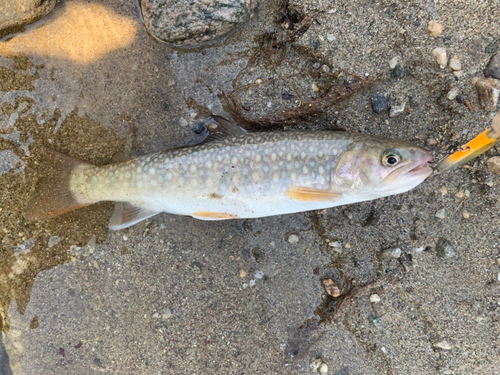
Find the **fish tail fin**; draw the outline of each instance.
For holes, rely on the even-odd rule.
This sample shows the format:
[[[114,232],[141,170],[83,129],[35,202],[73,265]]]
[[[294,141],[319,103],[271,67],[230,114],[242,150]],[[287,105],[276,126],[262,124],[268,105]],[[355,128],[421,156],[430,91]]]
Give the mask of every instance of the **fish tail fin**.
[[[79,165],[85,164],[73,158],[52,150],[46,150],[49,162],[47,175],[40,181],[34,197],[30,200],[24,213],[26,219],[32,221],[51,218],[87,205],[92,203],[80,203],[72,194],[70,188],[70,179],[72,171]]]

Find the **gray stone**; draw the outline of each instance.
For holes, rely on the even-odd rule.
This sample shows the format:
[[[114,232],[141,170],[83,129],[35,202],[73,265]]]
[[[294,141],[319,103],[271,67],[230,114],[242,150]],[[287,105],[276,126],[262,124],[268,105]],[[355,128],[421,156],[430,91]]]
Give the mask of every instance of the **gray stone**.
[[[436,247],[437,255],[442,258],[451,258],[456,256],[456,252],[455,251],[448,240],[444,238],[439,238],[438,242]]]
[[[158,40],[178,45],[189,45],[193,46],[216,39],[227,34],[246,22],[251,18],[257,1],[253,0],[214,0],[206,1],[196,0],[192,1],[162,0],[141,0],[141,7],[145,25],[148,32]]]
[[[402,105],[395,105],[391,106],[390,110],[389,117],[395,117],[403,113],[405,109],[405,103],[400,104]]]
[[[500,79],[500,54],[496,54],[491,57],[491,58],[489,62],[484,71],[484,75],[487,77],[494,77],[492,78]]]
[[[41,18],[50,12],[54,7],[56,3],[56,0],[0,0],[0,37],[6,35],[11,31],[15,31],[15,29],[31,23]]]
[[[371,102],[373,110],[376,113],[380,113],[386,110],[388,105],[387,94],[377,92],[372,94],[371,98]]]

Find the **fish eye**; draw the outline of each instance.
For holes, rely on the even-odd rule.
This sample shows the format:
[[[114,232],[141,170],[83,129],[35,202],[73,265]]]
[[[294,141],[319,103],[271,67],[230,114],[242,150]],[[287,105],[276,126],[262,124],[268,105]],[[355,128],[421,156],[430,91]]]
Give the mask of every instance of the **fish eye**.
[[[387,153],[383,158],[383,163],[388,166],[394,166],[398,164],[400,162],[401,158],[398,154],[394,153]]]

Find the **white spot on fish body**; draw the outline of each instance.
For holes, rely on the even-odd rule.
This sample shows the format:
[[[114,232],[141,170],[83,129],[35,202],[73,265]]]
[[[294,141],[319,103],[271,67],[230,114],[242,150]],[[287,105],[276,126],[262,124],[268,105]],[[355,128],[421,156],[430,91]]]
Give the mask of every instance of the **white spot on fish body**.
[[[264,173],[268,173],[269,171],[269,167],[267,166],[265,166],[261,169],[263,169]]]
[[[126,172],[125,174],[125,178],[130,179],[131,177],[131,173],[130,172]]]
[[[207,161],[206,164],[207,167],[210,168],[212,167],[212,162],[211,161]]]
[[[260,178],[260,174],[258,172],[254,172],[253,174],[252,172],[252,176],[253,180],[257,182],[257,180],[258,182]]]
[[[319,151],[318,154],[319,157],[323,157],[324,156],[324,152],[323,151]]]
[[[313,153],[314,151],[314,146],[311,145],[309,148],[310,153]]]
[[[275,161],[277,157],[275,153],[274,152],[271,156],[271,160],[274,161]]]
[[[261,160],[261,156],[260,155],[256,155],[255,160],[257,161],[255,162],[260,162]]]
[[[153,179],[150,183],[151,183],[151,186],[156,187],[158,183],[157,182],[157,181]]]
[[[292,155],[291,154],[287,154],[286,159],[287,161],[291,161],[292,159]]]
[[[307,167],[305,165],[302,170],[303,174],[306,175],[309,171]]]
[[[305,159],[307,155],[306,154],[305,152],[301,152],[301,158],[304,159]]]
[[[233,157],[231,160],[232,163],[235,164],[236,164],[238,160],[237,159],[236,157]]]
[[[219,162],[223,160],[223,158],[220,154],[219,156],[218,154],[217,159]]]
[[[154,175],[155,173],[155,168],[149,168],[149,173],[150,175]]]
[[[197,167],[195,165],[191,165],[190,170],[190,172],[195,173],[197,171]]]
[[[322,175],[324,174],[324,170],[323,166],[319,166],[318,171],[319,174]]]
[[[192,187],[196,187],[198,184],[198,180],[196,179],[192,179],[191,181],[191,185]]]
[[[290,178],[293,180],[295,180],[297,177],[296,173],[292,172],[290,175]]]
[[[138,181],[137,184],[137,186],[138,188],[142,188],[143,186],[143,182],[142,181]]]

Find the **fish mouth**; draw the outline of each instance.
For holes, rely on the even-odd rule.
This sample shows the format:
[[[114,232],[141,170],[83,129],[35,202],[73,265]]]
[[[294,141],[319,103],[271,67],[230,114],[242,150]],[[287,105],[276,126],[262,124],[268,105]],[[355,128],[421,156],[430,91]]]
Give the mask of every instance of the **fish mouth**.
[[[428,163],[432,160],[432,155],[426,155],[426,157],[413,163],[413,164],[409,166],[407,170],[403,173],[402,173],[400,177],[422,178],[426,178],[432,174],[433,170]]]

